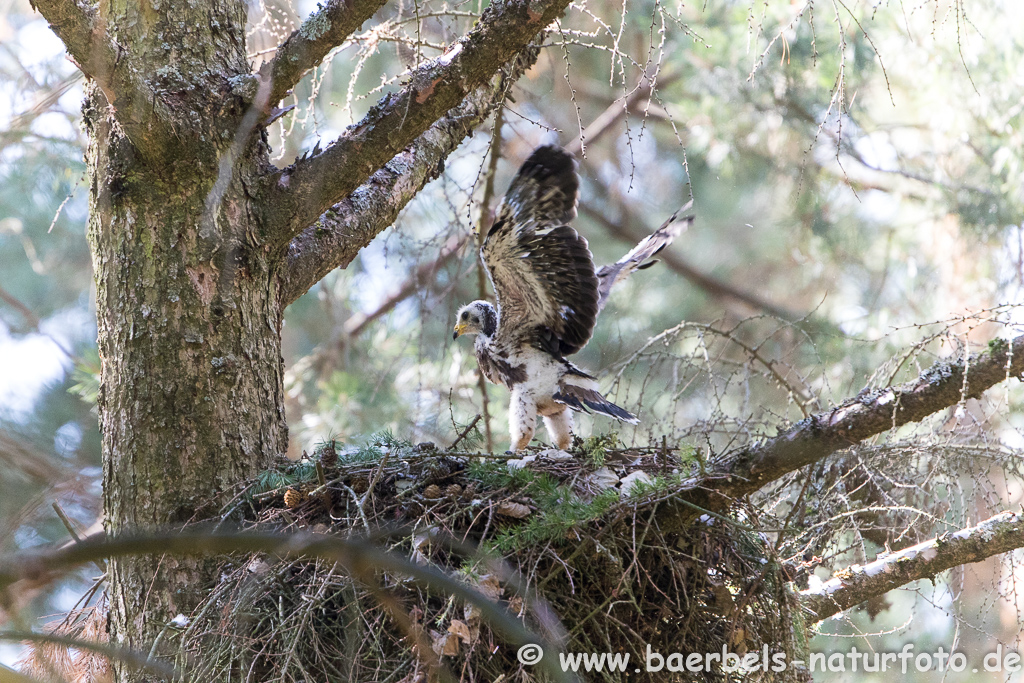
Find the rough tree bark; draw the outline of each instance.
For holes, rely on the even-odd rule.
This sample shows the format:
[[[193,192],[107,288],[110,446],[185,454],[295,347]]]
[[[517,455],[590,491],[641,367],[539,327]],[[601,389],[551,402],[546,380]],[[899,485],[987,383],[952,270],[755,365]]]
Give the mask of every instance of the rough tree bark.
[[[284,308],[333,268],[347,264],[439,170],[444,159],[503,100],[509,85],[536,58],[529,42],[563,12],[569,0],[509,0],[492,4],[475,27],[442,56],[415,69],[406,88],[385,98],[355,127],[326,149],[282,170],[270,165],[263,124],[290,87],[385,4],[382,0],[328,0],[280,47],[275,58],[254,73],[245,52],[246,4],[240,0],[89,4],[75,0],[39,0],[35,4],[91,82],[83,111],[90,142],[87,158],[91,180],[88,237],[92,248],[102,372],[99,406],[103,438],[105,519],[108,532],[180,526],[224,504],[234,488],[287,449],[280,330]],[[191,610],[201,593],[193,589],[210,578],[206,565],[191,557],[154,556],[114,560],[110,573],[110,631],[115,644],[147,651],[169,619]]]

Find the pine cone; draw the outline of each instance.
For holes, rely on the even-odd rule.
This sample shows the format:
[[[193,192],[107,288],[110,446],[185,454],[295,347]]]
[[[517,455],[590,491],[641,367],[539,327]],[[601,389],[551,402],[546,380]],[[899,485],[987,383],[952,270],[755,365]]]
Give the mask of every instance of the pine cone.
[[[295,508],[302,504],[306,497],[302,492],[292,488],[288,488],[284,494],[284,503],[289,508]]]
[[[442,497],[442,491],[440,487],[435,484],[431,484],[425,488],[423,492],[423,496],[428,499],[436,499]]]
[[[452,484],[446,487],[445,492],[447,496],[456,498],[460,496],[463,490],[462,486],[458,484]]]

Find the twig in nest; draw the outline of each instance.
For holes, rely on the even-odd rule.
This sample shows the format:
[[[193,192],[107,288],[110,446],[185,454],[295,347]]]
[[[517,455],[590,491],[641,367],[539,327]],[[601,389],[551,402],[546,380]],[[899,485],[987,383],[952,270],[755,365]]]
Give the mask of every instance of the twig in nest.
[[[384,454],[380,463],[369,482],[368,488],[358,503],[362,512],[363,507],[368,500],[372,497],[374,489],[380,478],[388,462],[390,454],[390,448]]]
[[[357,510],[364,525],[368,532],[371,530],[368,520],[365,514],[364,505],[364,498],[360,498],[352,488],[342,482],[339,482],[340,486],[346,490],[351,496],[356,505]]]
[[[481,414],[477,414],[457,437],[455,441],[450,446],[448,450],[453,450],[468,434],[475,426],[481,418]]]

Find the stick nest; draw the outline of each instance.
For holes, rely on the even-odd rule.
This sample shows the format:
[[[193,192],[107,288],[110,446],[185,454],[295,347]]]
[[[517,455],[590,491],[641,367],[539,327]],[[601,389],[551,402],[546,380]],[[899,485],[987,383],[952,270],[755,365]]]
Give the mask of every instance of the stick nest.
[[[384,434],[361,448],[343,448],[329,441],[298,463],[282,463],[250,484],[227,513],[253,529],[377,536],[381,544],[415,562],[433,564],[499,602],[528,628],[539,632],[546,612],[560,619],[561,652],[630,653],[628,673],[579,673],[587,680],[638,680],[634,668],[644,668],[646,647],[667,657],[670,653],[759,652],[764,645],[793,661],[805,650],[804,630],[783,570],[765,537],[742,524],[706,515],[684,534],[669,536],[658,531],[655,505],[701,466],[697,453],[682,448],[619,448],[613,436],[575,442],[569,458],[557,451],[530,450],[526,461],[398,442]],[[544,679],[536,668],[519,663],[515,647],[494,633],[475,608],[431,586],[377,570],[357,581],[329,562],[252,556],[228,560],[217,584],[180,633],[180,654],[198,680],[305,681],[531,681]],[[717,666],[709,673],[659,672],[659,681],[739,680]],[[793,671],[746,673],[743,680],[798,680],[804,676]],[[741,519],[752,511],[734,510],[732,517]]]

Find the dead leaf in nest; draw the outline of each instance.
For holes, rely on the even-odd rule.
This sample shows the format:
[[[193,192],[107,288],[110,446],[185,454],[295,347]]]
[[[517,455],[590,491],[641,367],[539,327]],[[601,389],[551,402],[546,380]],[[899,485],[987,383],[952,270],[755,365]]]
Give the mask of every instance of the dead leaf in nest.
[[[441,633],[431,630],[432,646],[433,651],[441,656],[456,656],[459,652],[460,646],[458,637],[450,633]]]
[[[413,535],[412,541],[412,547],[411,559],[418,564],[427,564],[429,561],[423,550],[425,548],[429,548],[429,543],[435,531],[433,526]]]
[[[499,600],[503,593],[503,590],[497,577],[493,575],[488,574],[479,577],[476,587],[483,595],[492,600]]]
[[[496,506],[495,510],[497,514],[518,519],[521,519],[531,514],[530,508],[523,504],[510,501],[503,501]]]
[[[722,584],[712,584],[712,592],[714,596],[714,602],[719,612],[726,616],[732,615],[736,608],[732,593],[729,591],[728,587]]]
[[[255,558],[247,565],[247,569],[250,573],[261,574],[270,569],[270,565],[262,559]]]
[[[599,491],[605,490],[614,487],[619,483],[620,479],[612,470],[607,467],[602,467],[584,478],[583,481],[588,485]]]
[[[456,619],[452,619],[451,623],[448,629],[448,633],[458,637],[461,641],[467,645],[471,645],[474,639],[473,635],[470,628],[466,623]]]
[[[473,625],[473,628],[478,629],[482,615],[481,610],[475,605],[470,603],[465,605],[463,613],[467,622]]]

